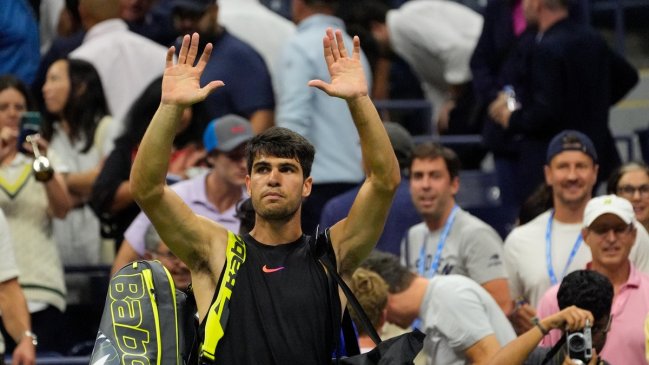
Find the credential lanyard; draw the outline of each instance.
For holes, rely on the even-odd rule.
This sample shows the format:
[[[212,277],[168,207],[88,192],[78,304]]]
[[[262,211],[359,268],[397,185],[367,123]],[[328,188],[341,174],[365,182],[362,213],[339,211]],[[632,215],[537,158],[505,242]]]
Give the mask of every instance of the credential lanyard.
[[[426,244],[430,235],[428,235],[426,240],[423,243],[421,247],[420,254],[418,269],[419,274],[425,277],[432,278],[436,273],[440,262],[441,256],[442,251],[445,245],[446,240],[453,224],[459,207],[455,204],[444,226],[437,245],[437,249],[432,263],[427,276],[425,271],[426,251]]]
[[[552,260],[552,246],[551,239],[552,225],[554,214],[554,210],[552,210],[547,224],[546,233],[546,263],[549,277],[552,285],[556,285],[558,281],[553,269]],[[574,244],[564,268],[561,276],[561,280],[565,276],[568,269],[574,259],[583,239],[580,232]]]

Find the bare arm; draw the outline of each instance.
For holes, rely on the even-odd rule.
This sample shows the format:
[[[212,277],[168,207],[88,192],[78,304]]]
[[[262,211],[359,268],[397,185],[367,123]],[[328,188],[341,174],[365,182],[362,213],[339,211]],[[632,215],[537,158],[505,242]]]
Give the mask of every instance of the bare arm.
[[[498,304],[505,314],[509,314],[513,308],[513,304],[510,293],[507,279],[502,278],[488,281],[482,284],[483,288],[485,288]]]
[[[250,120],[253,131],[254,134],[258,134],[271,127],[275,125],[274,118],[274,111],[271,109],[265,109],[261,110],[257,110],[250,116]]]
[[[4,325],[8,332],[16,342],[17,346],[13,354],[14,359],[13,364],[18,364],[31,365],[35,363],[35,350],[30,337],[24,335],[26,331],[31,330],[31,322],[25,299],[17,279],[15,278],[0,283],[0,309],[2,312],[2,318]]]
[[[496,334],[490,334],[477,342],[468,348],[465,352],[465,354],[470,363],[474,365],[483,365],[487,364],[490,358],[496,354],[501,347],[495,335]]]
[[[381,233],[396,189],[400,181],[400,177],[397,160],[392,148],[385,148],[391,144],[377,111],[368,95],[368,89],[360,59],[360,40],[354,36],[352,56],[349,56],[344,44],[341,31],[334,32],[329,28],[323,41],[325,58],[331,77],[331,84],[320,80],[309,81],[309,85],[319,88],[331,96],[339,97],[346,100],[360,137],[362,156],[366,173],[366,178],[350,210],[349,216],[333,226],[330,232],[340,271],[343,275],[350,274],[374,247]]]
[[[163,240],[181,260],[183,260],[195,274],[213,266],[208,266],[210,260],[224,255],[225,245],[223,244],[222,255],[211,255],[212,241],[216,240],[225,243],[227,239],[227,230],[215,223],[195,215],[189,207],[166,185],[165,180],[174,137],[183,111],[186,107],[205,99],[207,95],[223,84],[219,81],[213,81],[201,89],[199,80],[212,51],[212,44],[207,45],[196,66],[193,66],[197,56],[199,36],[195,32],[191,39],[188,35],[184,37],[177,64],[173,62],[174,46],[167,53],[166,67],[163,77],[161,103],[148,128],[138,150],[130,175],[130,188],[133,197],[151,221]]]
[[[45,189],[49,204],[48,209],[51,215],[57,218],[64,218],[72,207],[72,201],[62,175],[58,173],[54,173],[54,176],[48,181],[44,183]]]
[[[117,271],[130,262],[137,260],[141,258],[137,251],[135,251],[129,241],[123,240],[118,251],[111,268],[111,276],[115,274]]]
[[[522,364],[536,347],[544,336],[539,327],[535,326],[502,348],[488,363],[490,365],[515,365]],[[562,329],[575,330],[583,328],[588,320],[593,324],[593,316],[589,311],[583,310],[574,306],[571,306],[559,312],[547,317],[540,321],[541,326],[547,330],[556,329]]]
[[[69,173],[65,175],[65,181],[68,188],[71,193],[84,197],[88,197],[90,194],[95,180],[99,174],[100,167],[99,165],[94,168],[83,172],[75,173]]]

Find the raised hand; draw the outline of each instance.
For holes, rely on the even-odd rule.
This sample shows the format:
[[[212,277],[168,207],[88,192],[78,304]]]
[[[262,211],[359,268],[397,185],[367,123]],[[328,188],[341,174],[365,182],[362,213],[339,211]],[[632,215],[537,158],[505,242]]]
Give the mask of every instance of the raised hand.
[[[573,331],[579,330],[585,327],[587,320],[592,327],[594,320],[593,316],[589,311],[581,309],[575,306],[571,306],[564,309],[559,312],[547,317],[542,321],[548,326],[545,328]]]
[[[323,39],[324,55],[332,81],[328,83],[322,80],[311,80],[307,85],[321,89],[329,95],[349,100],[359,97],[368,95],[368,88],[367,83],[361,62],[361,54],[360,41],[357,35],[353,39],[353,49],[350,57],[344,43],[341,31],[327,28],[326,35]]]
[[[183,37],[182,45],[179,54],[177,63],[175,65],[173,58],[175,51],[175,47],[171,46],[167,52],[165,70],[163,75],[162,88],[162,103],[183,106],[188,106],[203,100],[212,92],[225,84],[221,81],[212,81],[201,89],[200,84],[200,78],[211,55],[212,49],[212,44],[208,42],[197,64],[194,66],[198,52],[199,37],[198,33],[194,33],[191,37],[188,34]]]

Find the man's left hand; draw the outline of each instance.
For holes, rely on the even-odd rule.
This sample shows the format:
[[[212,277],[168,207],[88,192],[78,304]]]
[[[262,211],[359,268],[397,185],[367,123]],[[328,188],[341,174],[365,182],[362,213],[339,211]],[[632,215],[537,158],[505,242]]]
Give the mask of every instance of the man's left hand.
[[[356,35],[353,40],[353,48],[351,57],[349,56],[344,43],[341,29],[334,31],[329,27],[323,40],[324,55],[331,78],[331,82],[327,83],[321,80],[311,80],[307,85],[321,89],[329,95],[341,98],[349,101],[350,100],[368,95],[368,87],[361,61],[360,39]]]
[[[35,346],[31,343],[31,338],[27,336],[23,336],[23,337],[17,345],[13,353],[12,360],[12,365],[35,365]]]

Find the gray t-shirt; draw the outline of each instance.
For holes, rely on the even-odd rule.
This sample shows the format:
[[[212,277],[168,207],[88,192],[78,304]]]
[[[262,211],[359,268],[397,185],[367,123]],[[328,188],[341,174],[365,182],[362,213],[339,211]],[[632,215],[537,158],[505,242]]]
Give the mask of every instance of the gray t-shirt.
[[[422,321],[422,329],[427,335],[424,341],[424,351],[428,365],[462,365],[468,363],[464,352],[480,340],[494,333],[501,347],[517,337],[510,323],[498,305],[485,289],[474,281],[459,275],[449,275],[447,276],[436,276],[430,280],[420,311],[420,317]]]
[[[481,284],[496,279],[507,278],[506,271],[503,261],[503,241],[495,230],[489,225],[462,209],[458,209],[456,216],[443,247],[439,264],[437,268],[437,274],[456,274],[466,276]],[[432,264],[444,226],[432,233],[423,222],[410,228],[401,244],[401,263],[414,272],[418,272],[421,249],[425,243],[425,272],[428,273]]]

